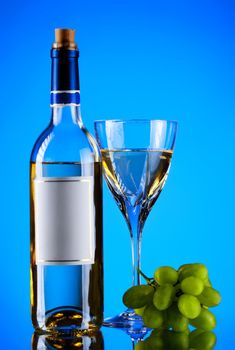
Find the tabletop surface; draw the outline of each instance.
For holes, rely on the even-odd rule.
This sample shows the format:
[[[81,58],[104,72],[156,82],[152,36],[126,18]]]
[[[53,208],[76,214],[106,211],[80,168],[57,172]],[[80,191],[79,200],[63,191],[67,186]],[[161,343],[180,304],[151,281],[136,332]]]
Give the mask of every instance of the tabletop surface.
[[[115,329],[104,327],[102,327],[101,332],[95,337],[89,340],[86,336],[84,339],[79,338],[71,343],[65,343],[59,340],[54,340],[47,336],[37,336],[30,324],[26,325],[19,324],[19,327],[14,327],[14,322],[7,327],[3,327],[6,329],[1,329],[2,339],[2,344],[1,349],[16,350],[53,350],[57,349],[68,350],[80,349],[85,350],[120,350],[118,349],[127,350],[134,350],[134,343],[130,336],[124,331],[120,329]],[[213,331],[216,335],[217,341],[216,345],[213,349],[220,350],[235,349],[235,338],[232,329],[232,323],[223,318],[221,313],[221,317],[216,316],[218,320],[216,329]]]

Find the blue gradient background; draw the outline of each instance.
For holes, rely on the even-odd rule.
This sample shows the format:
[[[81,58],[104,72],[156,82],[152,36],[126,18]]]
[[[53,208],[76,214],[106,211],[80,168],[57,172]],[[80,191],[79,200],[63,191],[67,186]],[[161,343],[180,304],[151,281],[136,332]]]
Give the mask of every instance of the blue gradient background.
[[[235,104],[235,2],[231,0],[215,0],[115,1],[60,1],[15,1],[1,2],[0,20],[1,40],[0,91],[1,111],[0,138],[1,154],[1,284],[0,293],[1,309],[0,326],[2,338],[0,348],[29,350],[32,331],[29,312],[29,212],[28,169],[30,152],[36,138],[49,121],[50,60],[49,53],[55,27],[71,27],[77,29],[77,41],[81,52],[80,67],[82,114],[85,124],[92,133],[94,119],[142,117],[179,120],[179,127],[174,158],[168,181],[145,226],[143,237],[142,268],[150,276],[156,266],[165,264],[177,267],[183,263],[200,261],[208,266],[212,280],[223,296],[223,303],[215,312],[218,318],[217,336],[219,341],[216,349],[232,349],[235,343],[233,339],[234,277],[234,154]],[[129,237],[126,225],[115,203],[105,186],[104,203],[105,271],[105,315],[112,315],[122,310],[121,294],[130,285],[131,273],[131,261]],[[115,349],[110,340],[108,349]]]

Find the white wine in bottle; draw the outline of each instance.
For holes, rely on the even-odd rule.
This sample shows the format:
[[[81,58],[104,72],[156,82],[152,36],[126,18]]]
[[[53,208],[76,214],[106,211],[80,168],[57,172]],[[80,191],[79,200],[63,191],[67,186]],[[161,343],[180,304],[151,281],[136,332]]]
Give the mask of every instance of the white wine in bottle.
[[[51,106],[52,114],[50,123],[37,140],[32,150],[30,167],[31,189],[30,205],[31,209],[31,271],[30,276],[31,298],[31,312],[33,326],[39,331],[60,334],[75,334],[82,331],[95,331],[102,325],[103,317],[103,258],[102,223],[102,171],[99,151],[93,138],[85,128],[81,120],[80,107],[80,95],[78,65],[79,52],[74,39],[74,30],[66,29],[56,29],[54,42],[51,51],[52,64],[51,87]]]

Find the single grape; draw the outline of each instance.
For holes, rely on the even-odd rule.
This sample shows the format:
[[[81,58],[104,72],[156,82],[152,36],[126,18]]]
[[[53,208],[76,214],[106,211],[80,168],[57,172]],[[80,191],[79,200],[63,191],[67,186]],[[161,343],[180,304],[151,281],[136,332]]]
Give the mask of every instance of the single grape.
[[[163,323],[164,319],[163,317],[163,313],[155,308],[155,306],[151,305],[145,308],[143,315],[143,321],[146,327],[152,328],[156,328],[156,329],[161,327]]]
[[[208,307],[213,307],[219,305],[219,304],[221,301],[221,296],[219,292],[215,289],[210,287],[205,287],[203,291],[198,297],[200,303]]]
[[[181,265],[178,269],[178,273],[180,273],[187,268],[193,265],[191,264],[185,264]]]
[[[212,350],[216,343],[216,336],[213,332],[205,331],[207,332],[203,332],[190,339],[190,347],[196,350]]]
[[[134,309],[135,313],[140,316],[143,316],[143,313],[145,309],[145,305],[144,307],[136,309]]]
[[[169,307],[172,303],[175,295],[175,291],[174,287],[170,284],[166,284],[157,288],[156,292],[154,294],[153,299],[153,303],[155,307],[159,310],[165,310],[169,308]]]
[[[167,313],[167,322],[170,327],[172,327],[173,331],[178,332],[183,332],[187,331],[189,322],[187,318],[181,314],[176,303],[175,303],[166,311]]]
[[[174,285],[178,280],[178,273],[174,268],[165,266],[161,266],[163,267],[159,267],[156,271],[155,269],[154,278],[155,280],[160,286],[166,284],[170,284]]]
[[[178,300],[178,308],[182,315],[190,319],[194,319],[200,315],[201,309],[200,303],[196,297],[191,295],[185,294],[184,294],[180,296]]]
[[[209,310],[202,308],[200,313],[198,317],[189,320],[190,324],[196,328],[205,330],[206,331],[210,331],[215,328],[216,324],[216,319],[212,312],[209,311]]]
[[[123,298],[123,303],[129,308],[137,309],[143,307],[152,301],[153,296],[154,292],[155,291],[153,287],[148,285],[137,285],[139,286],[134,286],[130,288],[124,293]]]
[[[192,295],[196,296],[200,295],[203,291],[204,287],[204,284],[202,280],[197,277],[191,276],[186,278],[181,282],[181,289],[183,292],[183,293]]]
[[[192,265],[186,267],[180,271],[179,276],[180,283],[183,279],[184,279],[188,277],[193,276],[197,277],[204,281],[204,280],[208,279],[208,271],[205,265],[198,263],[194,264],[190,264]]]

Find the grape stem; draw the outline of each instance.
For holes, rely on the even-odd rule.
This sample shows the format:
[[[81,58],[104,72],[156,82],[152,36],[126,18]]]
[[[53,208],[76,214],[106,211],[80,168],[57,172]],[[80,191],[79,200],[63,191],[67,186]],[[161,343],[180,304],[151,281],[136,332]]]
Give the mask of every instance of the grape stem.
[[[145,279],[148,284],[148,285],[156,287],[156,285],[154,281],[154,278],[150,278],[145,275],[138,267],[137,269],[138,273]]]

